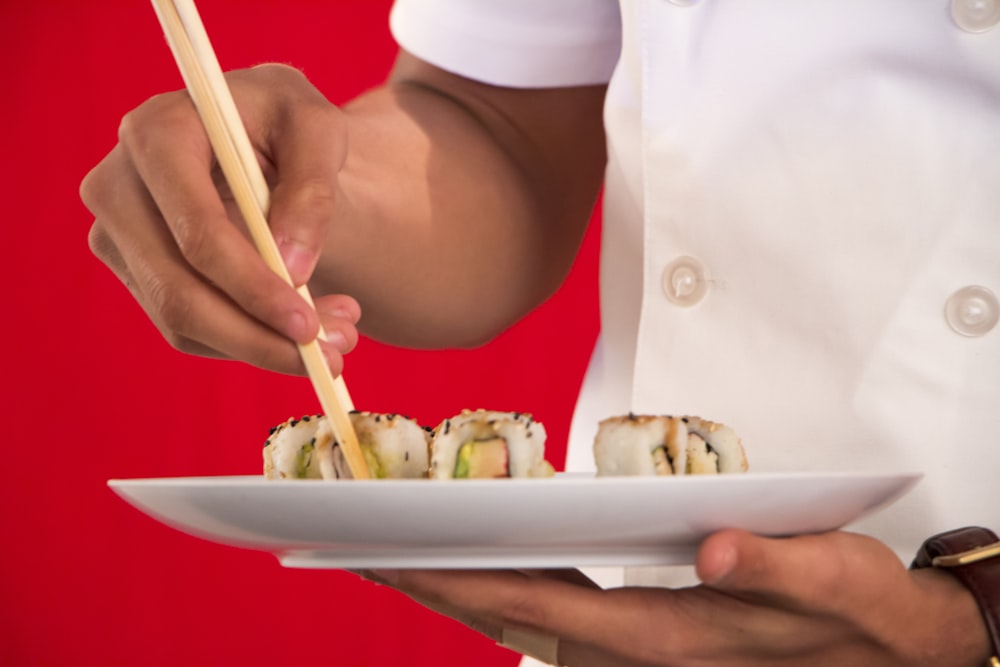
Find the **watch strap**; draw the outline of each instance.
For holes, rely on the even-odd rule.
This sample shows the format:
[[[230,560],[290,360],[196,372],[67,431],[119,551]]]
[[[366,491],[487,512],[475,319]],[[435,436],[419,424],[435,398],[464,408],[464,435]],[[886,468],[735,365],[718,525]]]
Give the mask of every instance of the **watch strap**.
[[[964,527],[932,536],[925,541],[912,564],[913,568],[935,567],[950,572],[969,589],[981,610],[992,645],[992,655],[989,665],[1000,667],[1000,538],[991,530],[980,527]]]

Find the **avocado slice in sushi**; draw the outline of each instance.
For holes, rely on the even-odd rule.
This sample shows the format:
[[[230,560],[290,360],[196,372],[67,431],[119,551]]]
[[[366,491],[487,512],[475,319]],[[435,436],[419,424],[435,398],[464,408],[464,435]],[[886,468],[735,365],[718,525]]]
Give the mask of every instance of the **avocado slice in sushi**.
[[[466,442],[460,447],[456,460],[453,477],[457,479],[466,478],[493,478],[510,476],[508,464],[509,460],[508,445],[506,439],[499,437],[480,440],[473,440]]]

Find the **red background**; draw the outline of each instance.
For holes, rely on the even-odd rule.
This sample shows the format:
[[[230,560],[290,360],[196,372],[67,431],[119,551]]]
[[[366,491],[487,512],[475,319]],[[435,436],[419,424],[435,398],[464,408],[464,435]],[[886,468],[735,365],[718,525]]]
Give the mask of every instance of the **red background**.
[[[244,365],[183,356],[169,347],[115,278],[88,251],[86,237],[91,220],[76,191],[83,174],[113,146],[120,116],[152,94],[182,86],[149,3],[137,1],[62,2],[3,0],[0,4],[2,175],[4,271],[2,403],[6,433],[0,488],[0,665],[232,665],[332,663],[350,665],[514,665],[516,656],[453,622],[433,615],[399,595],[339,571],[286,571],[268,554],[223,547],[176,532],[134,510],[105,487],[108,478],[259,474],[261,445],[270,425],[318,409],[307,380],[272,375]],[[592,228],[579,261],[564,289],[529,318],[484,348],[473,351],[411,352],[364,340],[348,360],[347,381],[357,405],[363,409],[405,412],[430,425],[469,406],[533,412],[550,432],[549,459],[561,466],[572,405],[596,331],[596,232]],[[396,51],[386,26],[388,2],[312,0],[202,0],[199,8],[225,69],[278,60],[300,67],[333,102],[341,102],[382,81]]]

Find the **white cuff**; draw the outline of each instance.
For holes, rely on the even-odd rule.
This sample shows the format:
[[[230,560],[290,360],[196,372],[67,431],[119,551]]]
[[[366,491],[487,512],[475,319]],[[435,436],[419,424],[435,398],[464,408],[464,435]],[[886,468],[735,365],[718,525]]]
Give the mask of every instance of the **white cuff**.
[[[535,659],[547,665],[558,665],[558,638],[513,628],[503,628],[499,645]]]

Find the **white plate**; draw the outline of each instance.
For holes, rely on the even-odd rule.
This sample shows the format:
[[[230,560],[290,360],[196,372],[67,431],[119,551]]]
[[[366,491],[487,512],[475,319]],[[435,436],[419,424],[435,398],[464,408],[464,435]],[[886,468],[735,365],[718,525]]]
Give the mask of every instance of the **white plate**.
[[[701,539],[720,528],[737,527],[773,537],[837,529],[892,502],[914,486],[920,474],[749,474],[703,477],[655,478],[562,475],[549,479],[512,479],[435,482],[425,480],[321,481],[317,480],[269,481],[259,477],[216,477],[110,480],[109,486],[131,504],[155,519],[184,532],[218,543],[272,552],[287,567],[330,568],[404,567],[409,568],[517,568],[677,564],[691,563]]]

